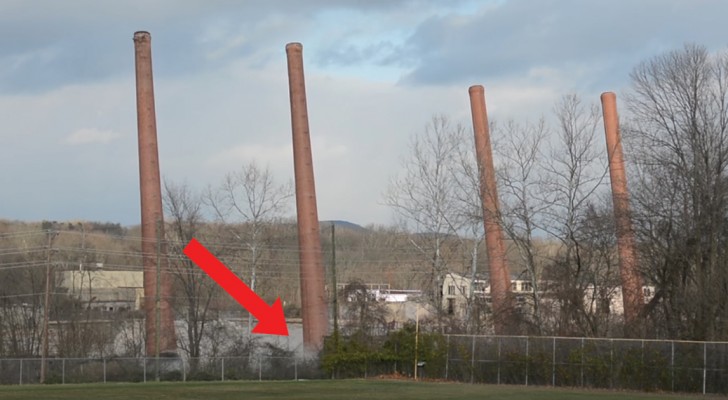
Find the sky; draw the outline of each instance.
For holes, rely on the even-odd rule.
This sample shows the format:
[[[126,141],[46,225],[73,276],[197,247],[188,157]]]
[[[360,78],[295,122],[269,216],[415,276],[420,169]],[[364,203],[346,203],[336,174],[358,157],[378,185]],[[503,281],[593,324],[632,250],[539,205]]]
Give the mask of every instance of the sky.
[[[302,43],[319,216],[321,220],[346,220],[362,225],[391,225],[395,219],[382,196],[407,155],[410,138],[423,130],[433,115],[445,115],[471,129],[468,94],[469,85],[484,84],[489,117],[493,120],[533,120],[550,113],[559,97],[575,92],[588,102],[598,102],[600,92],[615,91],[619,98],[629,91],[631,70],[642,61],[693,42],[718,52],[728,46],[728,2],[719,0],[479,0],[305,0],[154,0],[0,0],[0,220],[92,220],[134,225],[140,222],[133,35],[139,29],[151,32],[160,166],[163,179],[199,190],[218,186],[227,174],[251,162],[268,167],[278,182],[292,181],[293,169],[285,45],[290,42]]]

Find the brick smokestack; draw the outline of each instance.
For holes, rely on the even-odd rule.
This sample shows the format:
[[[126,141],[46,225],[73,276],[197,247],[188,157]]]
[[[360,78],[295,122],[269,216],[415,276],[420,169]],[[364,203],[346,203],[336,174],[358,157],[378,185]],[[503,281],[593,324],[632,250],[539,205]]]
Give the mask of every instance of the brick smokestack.
[[[480,191],[484,221],[486,245],[490,267],[490,284],[494,318],[495,334],[501,334],[505,333],[508,318],[511,282],[506,258],[505,245],[499,215],[499,204],[495,176],[495,172],[491,146],[488,121],[483,86],[476,85],[469,88],[469,92],[477,158],[479,168],[480,184]]]
[[[147,357],[156,355],[158,341],[160,353],[176,353],[176,341],[173,311],[171,306],[172,282],[169,274],[164,239],[164,228],[157,139],[151,53],[151,35],[147,32],[135,32],[134,36],[137,103],[138,133],[141,208],[142,240],[146,344]],[[159,299],[159,312],[157,312],[157,303]],[[157,296],[159,287],[159,298]]]
[[[326,297],[324,290],[324,273],[321,250],[319,223],[318,219],[313,166],[305,87],[302,52],[302,45],[298,43],[288,43],[286,47],[288,70],[291,113],[297,213],[300,268],[300,278],[304,345],[307,350],[316,351],[322,349],[324,338],[328,331],[328,315]]]
[[[601,96],[610,174],[619,258],[625,320],[625,334],[632,337],[645,301],[642,292],[642,281],[636,263],[636,256],[634,232],[632,227],[627,182],[616,103],[616,95],[611,92],[604,92]]]

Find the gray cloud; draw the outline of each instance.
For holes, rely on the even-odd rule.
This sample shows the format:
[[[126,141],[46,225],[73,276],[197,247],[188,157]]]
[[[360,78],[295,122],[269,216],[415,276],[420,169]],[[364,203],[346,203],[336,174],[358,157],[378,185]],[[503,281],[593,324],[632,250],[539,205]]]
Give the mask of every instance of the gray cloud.
[[[432,18],[422,23],[407,42],[404,50],[406,57],[418,60],[417,66],[403,78],[404,82],[415,84],[441,84],[495,79],[527,74],[529,70],[540,67],[562,69],[585,67],[602,74],[619,74],[622,80],[635,63],[644,58],[674,47],[676,43],[697,42],[713,48],[725,46],[728,28],[723,20],[728,10],[728,3],[716,0],[629,1],[623,0],[606,2],[546,0],[541,1],[509,0],[496,7],[484,8],[481,12],[470,16],[451,15]],[[603,80],[596,75],[593,80]]]
[[[412,7],[425,1],[394,2],[386,0],[358,0],[348,1],[326,0],[302,1],[268,0],[244,1],[186,1],[160,0],[152,2],[137,0],[120,2],[89,0],[56,1],[52,0],[7,1],[0,3],[0,93],[40,93],[63,85],[96,82],[128,75],[133,71],[133,31],[147,30],[152,33],[156,72],[170,76],[196,72],[208,67],[222,66],[232,58],[249,57],[254,64],[263,67],[273,58],[269,54],[279,55],[286,41],[301,40],[319,13],[340,10],[381,13],[402,7]],[[244,38],[239,45],[220,51],[232,35]],[[216,38],[203,39],[214,29],[222,29]]]
[[[407,66],[409,61],[396,55],[400,54],[401,47],[387,40],[364,46],[358,46],[350,44],[341,46],[325,48],[318,52],[314,61],[321,67],[336,66],[346,66],[359,64],[385,66],[393,65],[400,66]]]

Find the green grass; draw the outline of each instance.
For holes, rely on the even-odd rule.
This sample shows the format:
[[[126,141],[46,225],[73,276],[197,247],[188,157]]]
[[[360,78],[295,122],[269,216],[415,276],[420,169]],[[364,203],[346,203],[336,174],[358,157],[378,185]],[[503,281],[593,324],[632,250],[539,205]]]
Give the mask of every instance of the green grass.
[[[692,398],[696,396],[682,396],[662,394],[649,394],[628,392],[592,391],[565,389],[512,386],[475,385],[456,383],[442,383],[384,380],[321,380],[317,381],[213,382],[108,384],[0,386],[0,399],[7,400],[23,399],[44,400],[97,399],[131,399],[148,400],[183,399],[217,400],[236,399],[295,399],[299,400],[342,399],[346,400],[365,399],[387,400],[468,399],[510,400],[605,399],[638,400]]]

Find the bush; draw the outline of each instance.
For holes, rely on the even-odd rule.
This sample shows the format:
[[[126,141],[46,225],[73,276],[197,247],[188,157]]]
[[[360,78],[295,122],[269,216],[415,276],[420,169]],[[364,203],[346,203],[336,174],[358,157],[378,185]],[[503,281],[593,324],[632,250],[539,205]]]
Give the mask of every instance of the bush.
[[[447,350],[445,338],[441,334],[433,333],[420,333],[415,345],[415,327],[410,324],[399,330],[392,332],[382,339],[376,339],[359,333],[348,337],[341,337],[336,334],[326,338],[322,359],[322,368],[331,376],[337,378],[347,378],[396,373],[404,375],[413,375],[415,355],[415,346],[417,347],[417,361],[426,363],[424,368],[429,376],[443,376],[445,369]]]

